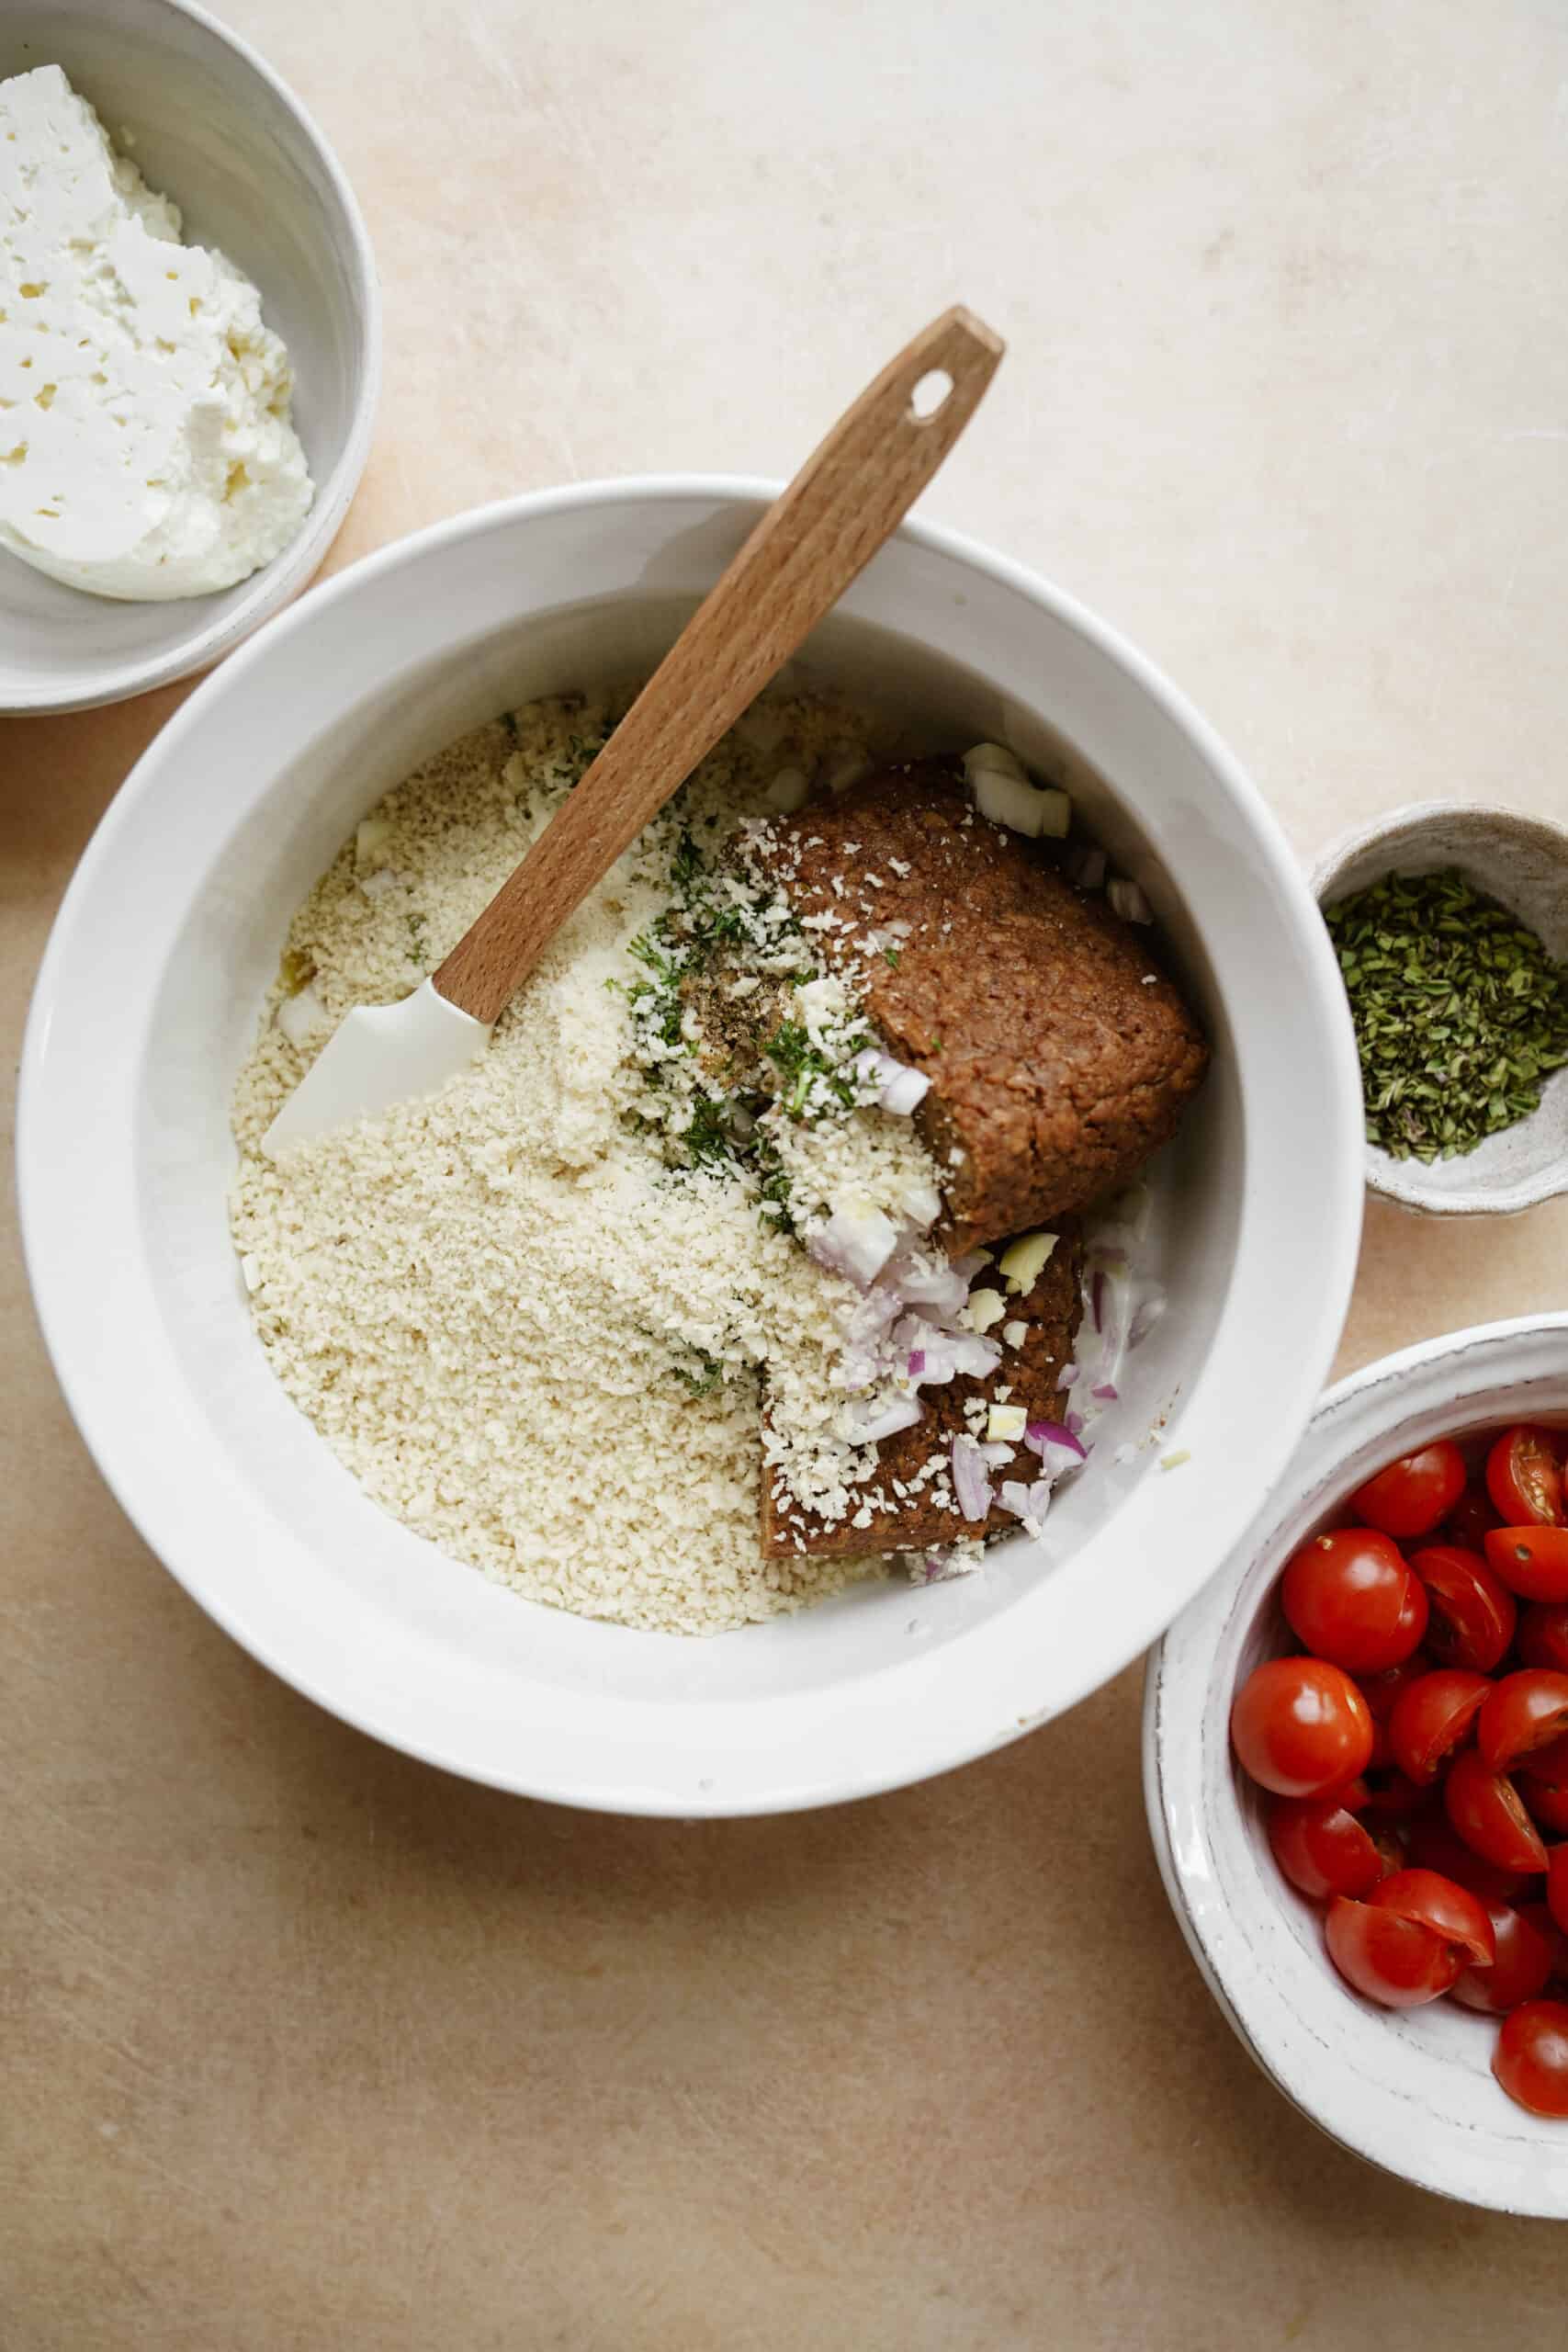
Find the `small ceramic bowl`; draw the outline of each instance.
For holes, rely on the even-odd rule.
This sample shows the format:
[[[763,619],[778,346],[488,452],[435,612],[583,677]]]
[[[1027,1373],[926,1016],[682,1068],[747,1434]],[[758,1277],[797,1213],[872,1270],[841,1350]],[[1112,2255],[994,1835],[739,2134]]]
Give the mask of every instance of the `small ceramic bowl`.
[[[1320,861],[1311,878],[1319,903],[1325,910],[1390,874],[1417,875],[1454,866],[1475,888],[1506,907],[1536,932],[1555,959],[1568,962],[1568,831],[1533,817],[1488,805],[1431,802],[1409,806],[1339,839]],[[1419,1213],[1451,1216],[1520,1212],[1568,1190],[1568,1070],[1567,1067],[1551,1078],[1535,1114],[1490,1137],[1472,1152],[1432,1161],[1394,1158],[1370,1144],[1366,1148],[1367,1181],[1372,1191]]]
[[[1387,1358],[1342,1382],[1325,1396],[1269,1509],[1153,1655],[1145,1685],[1144,1761],[1147,1813],[1166,1888],[1193,1956],[1235,2031],[1278,2088],[1328,2134],[1382,2168],[1454,2199],[1523,2214],[1568,2218],[1568,2123],[1533,2117],[1506,2098],[1490,2073],[1498,2025],[1448,2000],[1399,2013],[1357,1996],[1336,1973],[1325,1951],[1321,1909],[1296,1894],[1275,1865],[1263,1827],[1263,1797],[1233,1763],[1227,1728],[1235,1690],[1259,1659],[1292,1646],[1275,1593],[1282,1565],[1365,1477],[1390,1460],[1443,1434],[1478,1431],[1516,1420],[1568,1421],[1568,1314],[1472,1329]]]
[[[314,574],[343,521],[369,453],[380,367],[380,302],[370,243],[354,196],[330,149],[300,105],[251,48],[186,0],[6,0],[0,11],[0,77],[58,63],[153,187],[181,206],[187,239],[220,247],[261,288],[265,320],[283,336],[295,368],[294,419],[317,487],[313,506],[291,545],[248,580],[213,595],[155,604],[114,601],[69,588],[0,549],[0,712],[52,713],[121,700],[210,665],[287,603]]]

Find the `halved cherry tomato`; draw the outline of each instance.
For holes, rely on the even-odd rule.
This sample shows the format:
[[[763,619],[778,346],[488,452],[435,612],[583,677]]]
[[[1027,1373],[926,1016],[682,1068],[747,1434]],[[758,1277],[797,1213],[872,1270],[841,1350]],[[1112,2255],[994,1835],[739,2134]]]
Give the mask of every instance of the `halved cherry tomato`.
[[[1467,1966],[1452,1985],[1451,1996],[1467,2007],[1496,2015],[1505,2014],[1521,2002],[1538,1997],[1550,1979],[1553,1953],[1551,1942],[1533,1921],[1506,1903],[1488,1903],[1485,1907],[1494,1936],[1495,1956],[1491,1966]]]
[[[1461,1838],[1484,1859],[1506,1868],[1535,1874],[1547,1869],[1546,1847],[1508,1777],[1490,1771],[1476,1749],[1465,1749],[1455,1758],[1443,1784],[1443,1799],[1449,1819]]]
[[[1371,1782],[1358,1783],[1364,1791],[1360,1803],[1352,1809],[1369,1819],[1378,1822],[1397,1822],[1410,1817],[1426,1803],[1428,1792],[1396,1768],[1383,1771]]]
[[[1478,1554],[1453,1544],[1423,1547],[1412,1555],[1410,1565],[1427,1590],[1430,1611],[1426,1635],[1427,1646],[1443,1663],[1489,1673],[1499,1665],[1514,1637],[1517,1609],[1512,1594]]]
[[[1521,1761],[1521,1771],[1532,1780],[1560,1790],[1568,1790],[1568,1733],[1564,1733],[1548,1744],[1527,1755]]]
[[[1349,1510],[1368,1525],[1399,1539],[1412,1539],[1427,1533],[1438,1526],[1462,1494],[1466,1481],[1465,1463],[1456,1444],[1443,1439],[1386,1466],[1349,1498]]]
[[[1568,1527],[1557,1525],[1513,1525],[1492,1531],[1485,1538],[1486,1561],[1511,1590],[1527,1600],[1541,1601],[1568,1601]]]
[[[1304,1799],[1272,1797],[1267,1809],[1266,1819],[1270,1846],[1281,1871],[1303,1893],[1316,1900],[1336,1894],[1357,1895],[1369,1892],[1395,1864],[1386,1858],[1371,1834],[1337,1795]]]
[[[1432,1781],[1449,1752],[1466,1737],[1492,1686],[1485,1675],[1461,1668],[1441,1668],[1413,1681],[1399,1694],[1388,1721],[1389,1742],[1396,1764],[1412,1780],[1424,1784]]]
[[[1568,1672],[1568,1603],[1531,1602],[1519,1614],[1516,1643],[1517,1653],[1525,1665]]]
[[[1487,1458],[1485,1476],[1489,1495],[1506,1525],[1562,1523],[1562,1485],[1560,1447],[1545,1430],[1528,1425],[1518,1425],[1506,1431],[1493,1445]]]
[[[1493,2063],[1494,2075],[1507,2095],[1530,2111],[1551,2117],[1568,2117],[1568,2004],[1550,1999],[1537,1999],[1523,2003],[1504,2021]]]
[[[1370,1765],[1374,1770],[1388,1765],[1393,1759],[1387,1738],[1387,1723],[1393,1705],[1404,1687],[1432,1668],[1432,1662],[1424,1650],[1418,1650],[1398,1666],[1374,1675],[1359,1675],[1356,1679],[1373,1717],[1374,1741]]]
[[[1517,1906],[1520,1912],[1547,1941],[1550,1954],[1548,1982],[1568,1982],[1568,1934],[1558,1925],[1545,1901],[1535,1900],[1521,1903]]]
[[[1489,1693],[1476,1718],[1477,1749],[1490,1770],[1508,1772],[1526,1756],[1551,1744],[1568,1728],[1568,1677],[1550,1669],[1526,1668],[1505,1676]]]
[[[1476,1552],[1483,1551],[1485,1533],[1502,1523],[1483,1487],[1470,1486],[1449,1514],[1445,1532],[1449,1541],[1463,1548]]]
[[[1554,1847],[1551,1852],[1546,1894],[1549,1909],[1558,1927],[1568,1935],[1568,1844]]]
[[[1364,1770],[1372,1747],[1372,1722],[1363,1696],[1347,1673],[1332,1663],[1308,1657],[1268,1659],[1250,1674],[1234,1702],[1231,1728],[1236,1757],[1253,1779],[1278,1794],[1299,1797],[1319,1795],[1340,1787]]]
[[[1310,1652],[1348,1670],[1373,1673],[1396,1665],[1414,1652],[1425,1629],[1427,1611],[1427,1593],[1389,1536],[1370,1529],[1351,1528],[1320,1533],[1300,1548],[1286,1566],[1280,1583],[1281,1606],[1293,1632]]]
[[[1330,1904],[1325,1923],[1325,1939],[1329,1954],[1339,1973],[1365,1996],[1391,2007],[1416,2007],[1437,1998],[1450,1988],[1464,1964],[1461,1951],[1427,1928],[1370,1904],[1337,1895]]]
[[[1551,1785],[1523,1774],[1517,1785],[1518,1792],[1537,1826],[1557,1837],[1568,1837],[1568,1789]]]
[[[1408,1851],[1410,1862],[1451,1879],[1485,1902],[1510,1904],[1529,1882],[1522,1872],[1505,1870],[1483,1859],[1461,1838],[1436,1801],[1409,1823]]]
[[[1489,1967],[1495,1956],[1495,1942],[1490,1920],[1481,1901],[1462,1886],[1435,1871],[1417,1867],[1393,1872],[1375,1886],[1368,1900],[1380,1908],[1426,1927],[1445,1940],[1460,1947],[1469,1963]]]

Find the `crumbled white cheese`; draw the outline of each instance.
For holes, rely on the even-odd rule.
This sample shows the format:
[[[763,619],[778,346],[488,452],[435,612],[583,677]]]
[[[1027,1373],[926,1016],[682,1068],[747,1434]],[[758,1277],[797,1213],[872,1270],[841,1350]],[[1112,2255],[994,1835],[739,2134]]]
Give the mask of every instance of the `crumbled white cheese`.
[[[1014,1318],[1004,1323],[1002,1329],[1002,1338],[1007,1346],[1016,1351],[1024,1345],[1028,1337],[1028,1324],[1021,1319]]]
[[[313,493],[305,458],[290,420],[291,374],[285,345],[263,322],[258,289],[219,252],[182,244],[180,212],[112,148],[96,116],[53,64],[0,81],[0,545],[63,582],[113,598],[153,601],[216,592],[241,582],[288,545],[310,509]]]

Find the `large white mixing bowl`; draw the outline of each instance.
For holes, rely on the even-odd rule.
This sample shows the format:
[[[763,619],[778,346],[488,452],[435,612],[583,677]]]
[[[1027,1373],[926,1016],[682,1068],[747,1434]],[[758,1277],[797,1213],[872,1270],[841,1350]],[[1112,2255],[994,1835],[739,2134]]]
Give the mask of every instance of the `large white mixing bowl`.
[[[977,1577],[926,1589],[874,1582],[814,1611],[704,1642],[635,1633],[534,1606],[440,1555],[368,1502],[276,1385],[253,1333],[227,1231],[228,1101],[293,910],[360,815],[416,762],[463,729],[524,698],[648,664],[752,526],[770,486],[699,479],[603,484],[524,497],[443,525],[365,560],[267,627],[193,695],[142,759],[102,824],[66,897],[41,972],[26,1043],[18,1152],[26,1249],[43,1327],[72,1408],[109,1484],[147,1540],[197,1600],[261,1660],[346,1720],[440,1765],[516,1791],[592,1806],[688,1815],[825,1804],[918,1779],[1000,1745],[1072,1704],[1135,1657],[1190,1600],[1251,1521],[1299,1441],[1338,1336],[1355,1263],[1362,1187],[1359,1080],[1343,993],[1316,910],[1281,835],[1236,763],[1170,687],[1108,628],[1019,568],[928,526],[908,526],[877,558],[806,657],[956,744],[999,737],[1044,760],[1055,737],[1095,772],[1078,785],[1088,821],[1153,900],[1214,1039],[1213,1074],[1157,1175],[1152,1256],[1171,1307],[1136,1355],[1091,1464],[1053,1510],[1044,1563],[1004,1551]]]

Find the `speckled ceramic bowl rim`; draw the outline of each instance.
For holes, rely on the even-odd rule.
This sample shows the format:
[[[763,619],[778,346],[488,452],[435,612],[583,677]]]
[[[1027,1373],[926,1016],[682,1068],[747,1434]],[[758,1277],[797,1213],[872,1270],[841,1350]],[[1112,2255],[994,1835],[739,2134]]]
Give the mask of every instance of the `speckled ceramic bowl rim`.
[[[1556,851],[1568,889],[1568,830],[1536,813],[1496,803],[1431,799],[1397,808],[1340,834],[1314,862],[1308,879],[1321,910],[1335,902],[1341,876],[1361,856],[1416,827],[1455,818],[1481,823],[1515,826]],[[1568,1192],[1568,1153],[1536,1181],[1495,1193],[1480,1185],[1469,1194],[1438,1195],[1425,1183],[1422,1162],[1395,1160],[1369,1146],[1365,1153],[1368,1189],[1416,1216],[1442,1218],[1519,1214]]]
[[[157,656],[116,664],[89,691],[65,695],[12,688],[3,707],[8,716],[45,716],[102,707],[128,699],[209,668],[288,605],[320,568],[347,514],[368,460],[380,394],[383,340],[381,293],[369,233],[353,188],[326,138],[303,103],[250,43],[193,0],[163,0],[171,13],[189,18],[267,86],[312,147],[342,211],[347,243],[344,256],[349,266],[363,334],[363,361],[348,432],[342,450],[295,538],[279,556],[255,574],[248,592],[220,622],[194,630]]]
[[[1325,2133],[1371,2164],[1447,2198],[1509,2212],[1568,2220],[1568,2126],[1543,2122],[1513,2107],[1491,2081],[1485,2021],[1442,2002],[1432,2010],[1386,2013],[1349,1993],[1324,1957],[1315,1909],[1292,1894],[1245,1819],[1228,1743],[1229,1707],[1239,1661],[1288,1554],[1336,1500],[1389,1456],[1453,1427],[1568,1409],[1568,1313],[1473,1328],[1421,1343],[1356,1372],[1326,1393],[1274,1501],[1151,1655],[1145,1676],[1143,1734],[1144,1788],[1151,1835],[1167,1894],[1197,1966],[1238,2039],[1282,2094]]]

